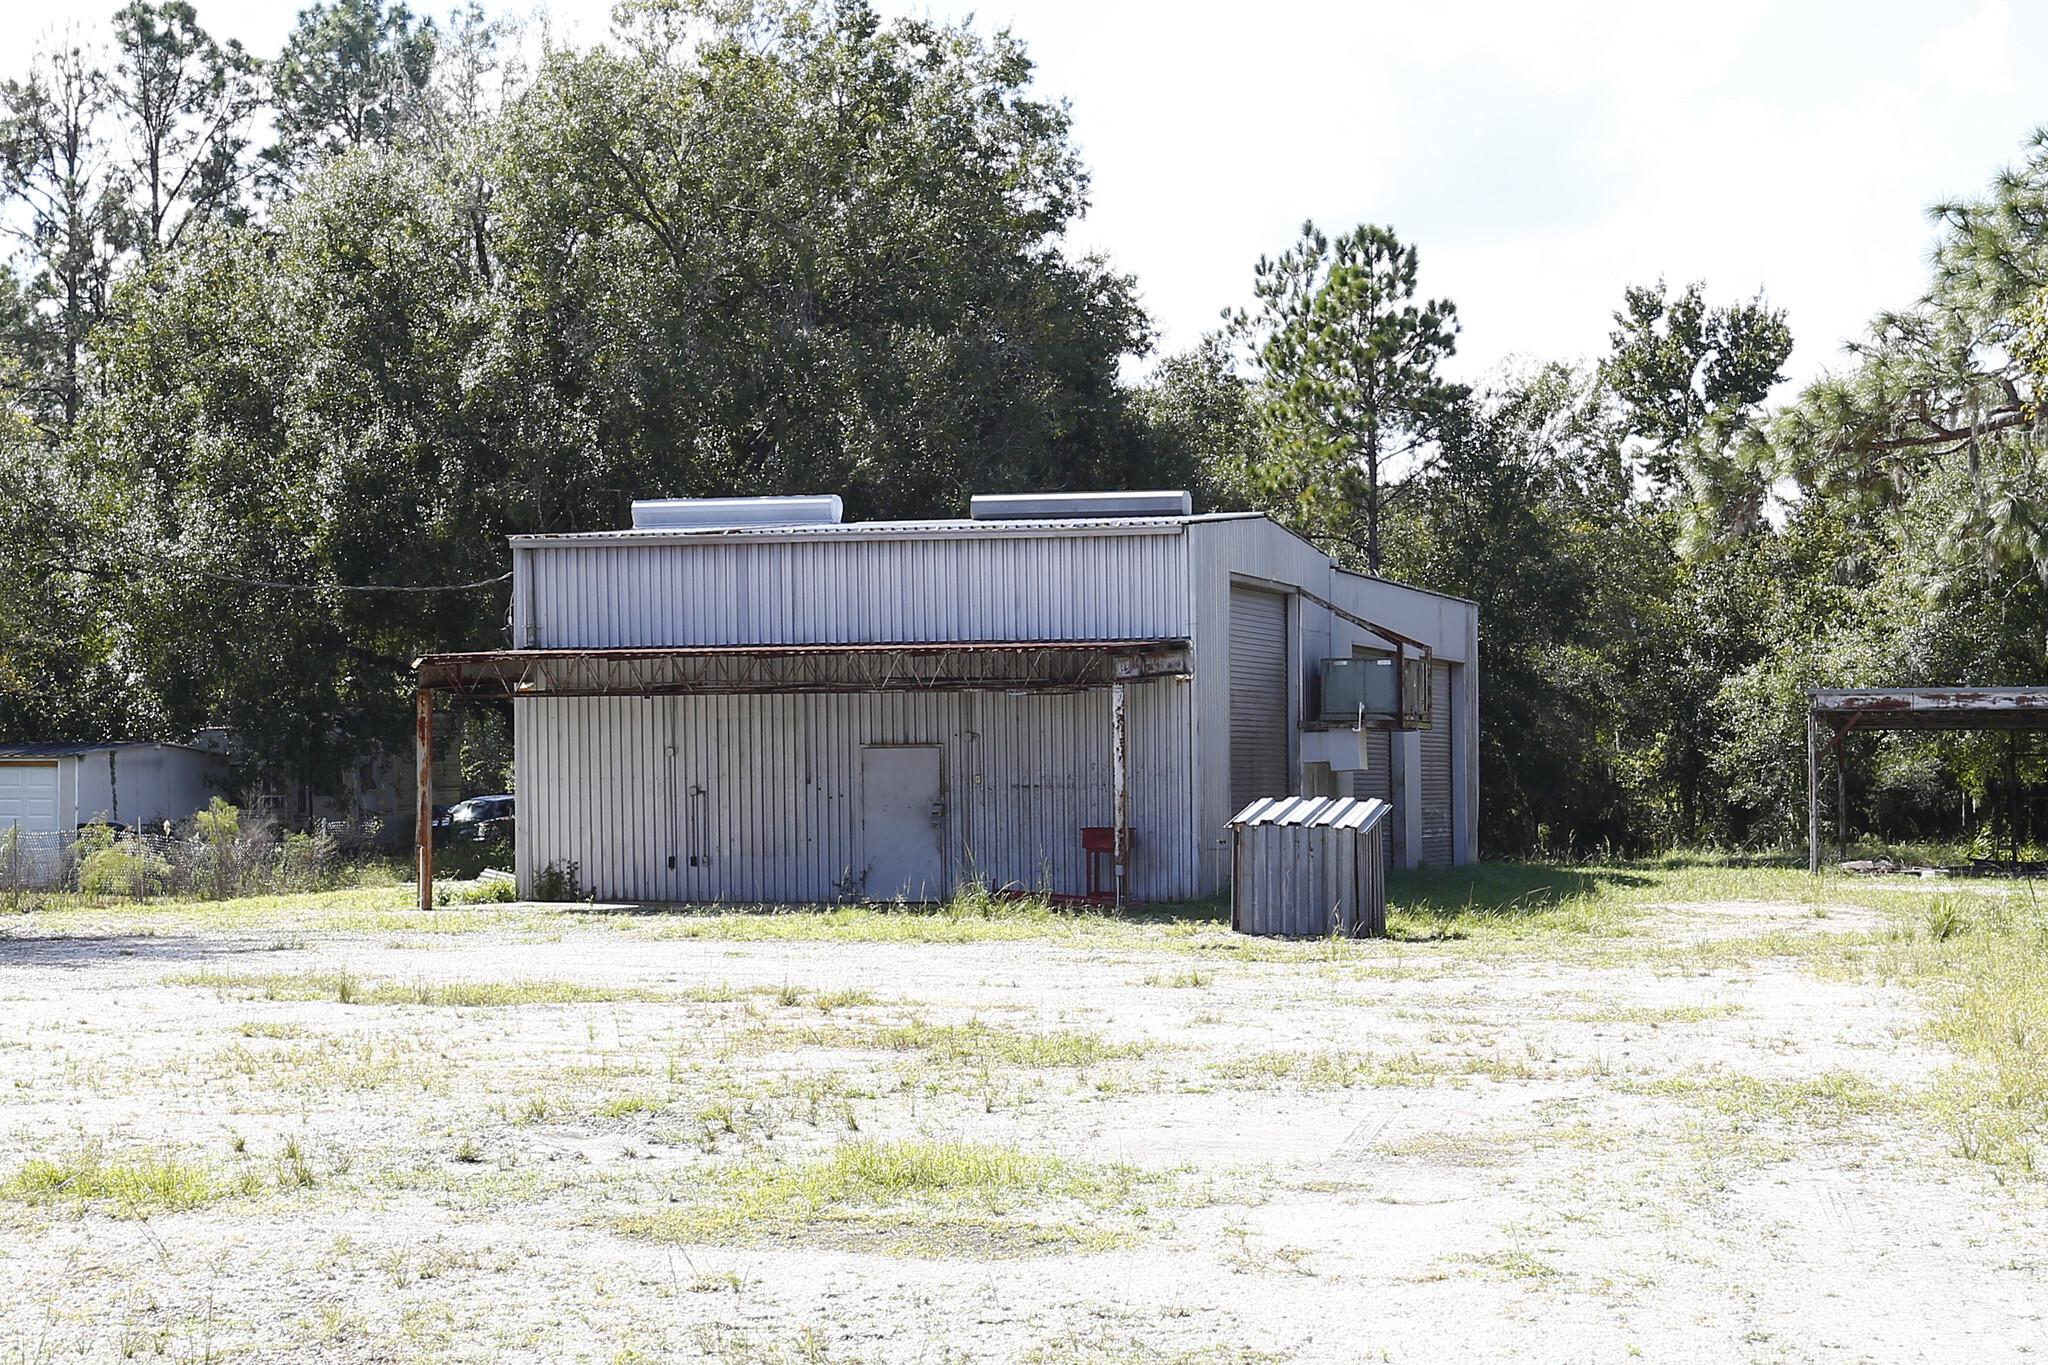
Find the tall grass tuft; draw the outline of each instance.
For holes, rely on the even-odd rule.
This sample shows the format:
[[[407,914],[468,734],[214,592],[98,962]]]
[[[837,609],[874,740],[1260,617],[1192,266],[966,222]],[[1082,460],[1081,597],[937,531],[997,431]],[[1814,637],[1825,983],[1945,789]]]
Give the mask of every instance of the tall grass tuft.
[[[187,1161],[172,1155],[145,1152],[108,1160],[96,1145],[88,1145],[66,1158],[32,1158],[0,1183],[0,1197],[32,1205],[67,1203],[96,1208],[120,1217],[145,1217],[160,1213],[184,1211],[227,1198],[256,1196],[263,1184],[254,1172],[224,1172],[207,1163]]]

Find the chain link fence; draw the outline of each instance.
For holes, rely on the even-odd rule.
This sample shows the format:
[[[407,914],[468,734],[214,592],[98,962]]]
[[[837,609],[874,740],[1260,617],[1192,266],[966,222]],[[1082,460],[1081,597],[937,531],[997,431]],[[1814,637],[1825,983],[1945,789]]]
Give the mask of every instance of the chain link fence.
[[[294,831],[217,801],[191,821],[155,831],[90,824],[74,832],[28,832],[12,826],[0,832],[0,907],[20,911],[53,894],[70,893],[94,900],[219,899],[260,894],[318,891],[357,884],[372,867],[396,867],[396,859],[374,851],[381,821],[319,821],[309,830]]]

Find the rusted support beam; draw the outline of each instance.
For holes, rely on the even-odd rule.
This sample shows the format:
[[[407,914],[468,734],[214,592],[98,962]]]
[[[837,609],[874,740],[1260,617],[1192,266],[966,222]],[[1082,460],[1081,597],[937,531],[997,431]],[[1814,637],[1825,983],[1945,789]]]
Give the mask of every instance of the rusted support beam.
[[[1130,823],[1128,769],[1128,736],[1126,686],[1120,682],[1111,687],[1113,742],[1114,820],[1114,882],[1116,906],[1120,910],[1128,900],[1128,873],[1130,853]]]
[[[1065,692],[1096,690],[1110,685],[1187,676],[1192,670],[1190,642],[1184,639],[922,643],[887,645],[799,645],[570,650],[521,650],[426,656],[414,662],[418,686],[475,697],[955,691],[971,690]]]
[[[434,693],[431,689],[421,688],[416,691],[415,714],[417,778],[416,850],[417,906],[422,911],[433,910],[433,709]]]

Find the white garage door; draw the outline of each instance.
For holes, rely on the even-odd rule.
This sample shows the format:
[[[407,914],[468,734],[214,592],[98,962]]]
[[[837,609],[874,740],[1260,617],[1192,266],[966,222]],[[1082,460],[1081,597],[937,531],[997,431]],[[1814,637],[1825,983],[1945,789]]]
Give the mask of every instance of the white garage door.
[[[58,830],[58,766],[53,763],[23,764],[0,764],[0,829],[17,825],[25,832],[54,832]]]
[[[1288,603],[1281,595],[1232,586],[1230,597],[1230,796],[1233,815],[1258,798],[1290,795],[1289,768],[1289,733]]]
[[[1431,729],[1419,732],[1421,795],[1421,863],[1433,867],[1449,867],[1453,863],[1455,818],[1454,803],[1451,684],[1451,666],[1440,662],[1431,662]]]

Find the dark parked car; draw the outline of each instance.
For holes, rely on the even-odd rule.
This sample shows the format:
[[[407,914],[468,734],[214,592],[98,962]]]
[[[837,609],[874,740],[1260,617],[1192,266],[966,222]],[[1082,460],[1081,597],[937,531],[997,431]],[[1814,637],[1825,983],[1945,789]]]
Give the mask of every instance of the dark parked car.
[[[515,797],[508,794],[470,798],[448,808],[446,823],[448,837],[481,842],[500,837],[510,837],[513,832],[515,816]]]

